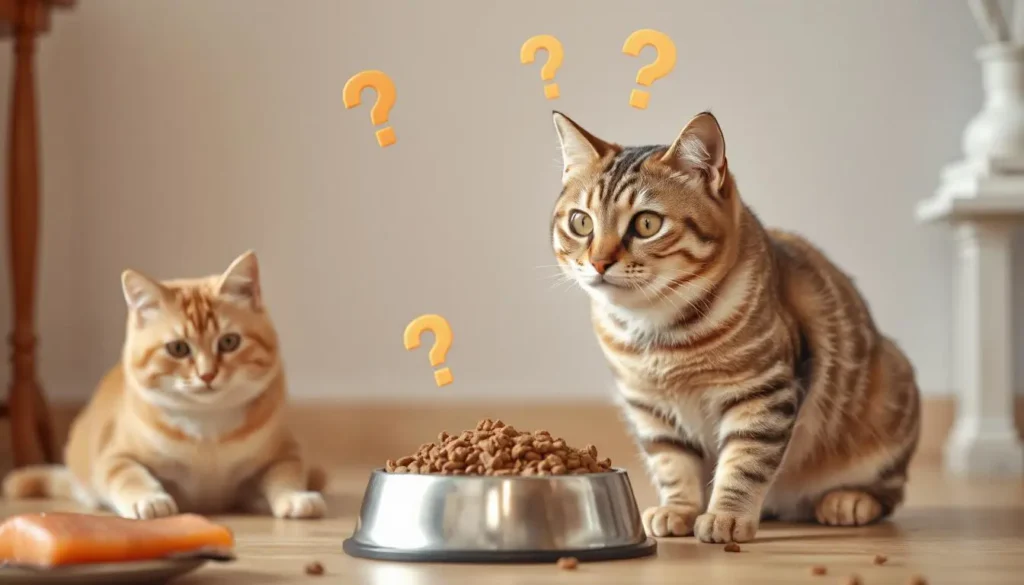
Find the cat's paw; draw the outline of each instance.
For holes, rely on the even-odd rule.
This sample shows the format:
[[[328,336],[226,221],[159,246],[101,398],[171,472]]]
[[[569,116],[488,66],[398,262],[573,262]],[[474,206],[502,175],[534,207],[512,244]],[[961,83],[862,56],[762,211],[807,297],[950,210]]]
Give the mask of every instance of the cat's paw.
[[[282,494],[276,497],[272,504],[273,515],[278,518],[304,519],[321,518],[326,514],[326,504],[321,493],[310,491],[297,491]]]
[[[748,516],[726,513],[706,513],[696,519],[694,531],[696,537],[701,541],[707,543],[727,543],[734,542],[739,543],[752,541],[757,531],[760,519],[756,516]]]
[[[867,493],[856,490],[837,490],[828,493],[818,502],[815,511],[817,521],[822,524],[833,526],[860,526],[868,524],[880,518],[883,510],[881,505],[876,498]]]
[[[165,493],[152,493],[132,500],[120,502],[120,505],[115,506],[119,514],[124,517],[138,519],[150,519],[171,516],[178,513],[177,505],[171,496]]]
[[[693,533],[694,522],[700,512],[694,506],[666,505],[647,508],[642,515],[643,525],[648,534],[658,537],[687,536]]]

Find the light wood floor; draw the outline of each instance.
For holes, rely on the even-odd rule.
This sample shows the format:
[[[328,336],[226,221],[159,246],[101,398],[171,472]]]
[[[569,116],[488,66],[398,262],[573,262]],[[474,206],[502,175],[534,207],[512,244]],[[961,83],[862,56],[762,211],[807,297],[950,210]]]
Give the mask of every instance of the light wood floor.
[[[914,574],[924,575],[930,584],[1024,584],[1024,481],[967,481],[945,478],[936,471],[915,470],[907,505],[890,522],[862,529],[838,529],[807,525],[763,524],[756,542],[745,544],[740,554],[725,553],[720,545],[699,544],[693,538],[661,539],[658,556],[641,560],[583,564],[575,571],[561,571],[553,565],[523,566],[519,565],[487,566],[388,563],[348,558],[341,550],[341,541],[351,534],[369,468],[335,470],[329,490],[330,518],[318,521],[280,521],[258,517],[231,517],[217,518],[236,532],[238,561],[224,565],[209,565],[175,583],[185,585],[327,583],[397,585],[482,585],[572,583],[592,585],[619,585],[627,583],[761,584],[846,583],[847,576],[858,574],[864,585],[903,584]],[[0,515],[43,510],[74,510],[69,502],[0,502]],[[641,508],[654,502],[654,493],[639,469],[629,468]],[[320,578],[304,575],[305,564],[318,560],[327,570]],[[811,565],[827,566],[827,576],[811,576]],[[883,567],[872,564],[876,553],[889,556]]]

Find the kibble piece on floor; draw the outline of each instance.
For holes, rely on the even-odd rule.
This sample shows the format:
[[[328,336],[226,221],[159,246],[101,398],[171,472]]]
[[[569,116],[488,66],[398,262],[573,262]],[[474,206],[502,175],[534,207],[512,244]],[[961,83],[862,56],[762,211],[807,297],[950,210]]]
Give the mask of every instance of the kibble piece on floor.
[[[847,577],[843,584],[844,585],[862,585],[862,581],[859,575],[854,574]]]
[[[607,458],[599,459],[597,448],[591,444],[581,449],[568,446],[565,440],[551,435],[548,431],[519,431],[499,420],[486,419],[477,424],[476,430],[468,430],[456,435],[440,432],[435,443],[422,444],[416,454],[385,462],[385,471],[392,473],[507,476],[512,475],[537,476],[562,475],[608,472],[611,468],[611,461]]]
[[[812,566],[810,571],[812,575],[820,576],[827,574],[827,568],[824,566],[819,565],[815,566]]]
[[[564,557],[557,560],[557,565],[560,569],[567,570],[575,570],[578,566],[578,560],[574,557]]]
[[[314,561],[314,562],[307,564],[305,568],[305,573],[309,575],[324,575],[325,570],[322,564],[318,562]]]
[[[741,552],[741,547],[736,543],[730,543],[725,545],[724,550],[727,552],[736,553]]]
[[[889,558],[885,555],[880,554],[876,554],[873,561],[875,565],[882,565],[886,563],[888,559]]]
[[[918,575],[914,575],[908,580],[908,585],[928,585],[927,580],[922,576]]]

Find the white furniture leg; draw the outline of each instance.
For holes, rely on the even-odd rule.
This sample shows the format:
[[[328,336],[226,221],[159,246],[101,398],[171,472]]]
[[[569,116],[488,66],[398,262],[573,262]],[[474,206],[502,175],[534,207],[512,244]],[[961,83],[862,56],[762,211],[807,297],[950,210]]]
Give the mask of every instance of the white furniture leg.
[[[1014,415],[1011,268],[1011,222],[978,218],[956,222],[957,267],[957,322],[955,345],[960,392],[953,430],[946,445],[945,458],[946,468],[954,473],[978,475],[1024,475],[1024,451],[1015,426]]]

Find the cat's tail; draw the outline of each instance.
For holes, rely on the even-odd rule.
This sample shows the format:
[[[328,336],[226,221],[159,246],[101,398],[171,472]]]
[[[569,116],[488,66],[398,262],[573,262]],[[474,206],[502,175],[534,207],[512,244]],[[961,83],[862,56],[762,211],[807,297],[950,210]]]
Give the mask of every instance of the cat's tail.
[[[36,498],[52,498],[73,499],[72,477],[69,469],[62,465],[32,465],[11,471],[4,479],[2,485],[2,491],[4,498],[11,499]]]
[[[94,507],[98,505],[95,498],[88,494],[88,490],[81,486],[68,468],[62,465],[33,465],[12,470],[4,479],[1,488],[4,499],[45,498],[70,499],[87,506]]]

